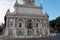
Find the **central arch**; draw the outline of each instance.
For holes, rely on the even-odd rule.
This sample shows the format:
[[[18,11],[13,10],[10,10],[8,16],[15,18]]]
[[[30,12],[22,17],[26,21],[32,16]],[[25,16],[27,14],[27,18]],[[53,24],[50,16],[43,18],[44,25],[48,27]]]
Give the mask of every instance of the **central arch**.
[[[33,20],[29,19],[28,21],[27,19],[27,36],[29,36],[33,35]]]
[[[30,18],[28,21],[27,19],[27,27],[28,29],[32,29],[33,27],[33,22]]]

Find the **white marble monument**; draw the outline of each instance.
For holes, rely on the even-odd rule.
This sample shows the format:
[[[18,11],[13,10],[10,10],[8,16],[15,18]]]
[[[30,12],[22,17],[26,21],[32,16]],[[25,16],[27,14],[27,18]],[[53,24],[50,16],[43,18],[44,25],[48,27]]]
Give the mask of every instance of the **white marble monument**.
[[[48,13],[44,14],[42,12],[43,6],[42,8],[42,4],[41,2],[39,7],[35,6],[34,2],[35,4],[35,0],[23,0],[24,4],[22,5],[18,3],[18,2],[17,0],[14,6],[14,12],[11,13],[9,9],[7,10],[6,15],[6,25],[5,34],[3,35],[8,36],[21,37],[29,37],[27,36],[31,37],[32,35],[32,37],[39,36],[48,35],[50,33],[49,30],[49,20],[47,19],[50,17],[46,14]]]

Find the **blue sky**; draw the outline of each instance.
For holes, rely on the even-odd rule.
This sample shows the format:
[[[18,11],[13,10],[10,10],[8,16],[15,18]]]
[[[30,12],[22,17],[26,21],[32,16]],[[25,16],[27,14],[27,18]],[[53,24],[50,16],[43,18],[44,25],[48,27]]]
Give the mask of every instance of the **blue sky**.
[[[51,20],[57,18],[59,15],[60,17],[60,0],[42,0],[43,12],[44,15],[46,11],[47,12],[49,16],[49,20]],[[16,0],[0,0],[0,24],[3,23],[4,23],[4,16],[6,13],[7,9],[10,9],[12,13],[13,10],[14,12],[13,8],[15,1]],[[38,7],[40,4],[40,0],[35,0],[36,2],[35,3]],[[22,0],[18,0],[21,5],[23,3]]]

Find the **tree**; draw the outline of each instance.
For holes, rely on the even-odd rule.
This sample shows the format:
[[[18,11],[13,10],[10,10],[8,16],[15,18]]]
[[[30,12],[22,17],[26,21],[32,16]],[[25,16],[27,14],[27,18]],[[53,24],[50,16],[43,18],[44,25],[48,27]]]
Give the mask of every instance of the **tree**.
[[[60,17],[57,17],[55,20],[51,20],[49,23],[51,28],[53,28],[59,31],[57,32],[60,32]]]
[[[60,16],[56,18],[56,23],[60,24]]]
[[[56,18],[56,27],[59,33],[60,31],[60,16]]]
[[[49,22],[50,26],[50,27],[55,28],[56,24],[56,22],[57,21],[53,20]]]

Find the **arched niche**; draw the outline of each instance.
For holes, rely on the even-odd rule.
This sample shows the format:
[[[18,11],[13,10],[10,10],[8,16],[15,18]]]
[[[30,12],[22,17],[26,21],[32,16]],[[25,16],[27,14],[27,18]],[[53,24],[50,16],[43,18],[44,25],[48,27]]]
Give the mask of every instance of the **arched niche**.
[[[27,31],[27,36],[30,36],[34,34],[33,26],[34,22],[33,24],[33,19],[28,19],[27,22],[27,27],[26,25]]]
[[[33,21],[30,19],[28,19],[27,22],[27,27],[28,29],[32,29],[33,27]]]
[[[25,21],[24,19],[17,19],[17,27],[16,32],[17,36],[23,36],[24,34],[24,33]]]
[[[23,19],[18,19],[18,24],[17,22],[18,26],[17,24],[18,28],[23,28],[25,26],[24,21]]]
[[[40,21],[41,20],[37,19],[35,21],[35,27],[40,27]]]

